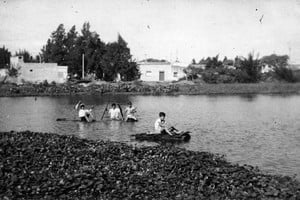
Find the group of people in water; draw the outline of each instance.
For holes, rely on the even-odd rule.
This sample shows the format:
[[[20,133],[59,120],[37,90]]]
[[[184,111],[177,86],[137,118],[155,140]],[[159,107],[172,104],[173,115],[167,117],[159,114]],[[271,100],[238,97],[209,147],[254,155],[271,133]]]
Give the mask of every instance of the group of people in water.
[[[128,102],[128,103],[124,111],[124,115],[123,115],[121,106],[119,104],[113,103],[111,104],[111,108],[109,109],[106,107],[103,114],[102,118],[107,112],[107,114],[111,120],[123,120],[129,122],[135,122],[137,121],[137,117],[135,115],[137,111],[137,108],[132,105],[132,102]],[[149,134],[167,134],[172,135],[177,134],[180,132],[178,130],[173,127],[168,127],[165,119],[166,115],[163,111],[159,113],[159,118],[155,121],[154,126],[154,132],[146,132]],[[78,111],[78,115],[80,119],[80,121],[85,122],[92,122],[94,118],[92,112],[94,107],[87,109],[84,104],[80,101],[75,105],[75,109]]]
[[[124,117],[120,106],[119,103],[117,108],[117,104],[113,103],[111,104],[111,108],[109,109],[106,107],[102,117],[107,113],[108,114],[110,119],[113,120],[135,121],[137,121],[137,118],[135,117],[136,109],[132,104],[131,102],[128,102],[128,106],[125,109],[125,117]],[[75,105],[75,109],[78,110],[78,115],[80,119],[80,121],[85,122],[91,122],[93,119],[94,118],[92,112],[93,111],[93,107],[92,107],[89,109],[85,108],[85,105],[80,101]]]

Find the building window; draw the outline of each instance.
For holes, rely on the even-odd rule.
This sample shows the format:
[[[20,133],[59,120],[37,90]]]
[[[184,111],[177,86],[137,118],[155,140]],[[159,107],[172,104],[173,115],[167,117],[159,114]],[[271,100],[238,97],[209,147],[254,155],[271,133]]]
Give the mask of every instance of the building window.
[[[146,71],[146,74],[145,74],[147,77],[151,77],[152,73],[152,71]]]
[[[32,68],[31,70],[30,68],[30,72],[33,72]]]
[[[178,72],[174,72],[173,75],[174,77],[178,77]]]

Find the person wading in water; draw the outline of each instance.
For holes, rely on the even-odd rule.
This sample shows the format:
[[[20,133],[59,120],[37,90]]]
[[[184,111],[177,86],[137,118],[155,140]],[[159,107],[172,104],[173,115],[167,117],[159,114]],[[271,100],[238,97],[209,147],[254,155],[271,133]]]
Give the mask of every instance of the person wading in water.
[[[132,102],[128,102],[128,107],[125,108],[125,111],[126,121],[137,121],[137,118],[135,116],[136,111],[136,107],[132,106]]]
[[[92,115],[92,111],[93,107],[90,109],[85,109],[85,105],[80,101],[75,105],[75,109],[78,110],[78,115],[80,119],[80,121],[85,122],[91,122],[93,117]]]

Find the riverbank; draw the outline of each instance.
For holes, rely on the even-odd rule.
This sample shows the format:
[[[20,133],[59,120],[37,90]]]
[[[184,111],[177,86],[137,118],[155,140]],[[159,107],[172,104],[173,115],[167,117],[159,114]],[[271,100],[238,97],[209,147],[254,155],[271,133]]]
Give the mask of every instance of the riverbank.
[[[189,81],[184,81],[172,83],[165,83],[153,82],[153,83],[134,81],[136,82],[130,82],[108,83],[104,82],[82,83],[51,84],[31,84],[27,83],[22,85],[10,84],[0,84],[0,97],[29,96],[60,96],[65,95],[88,94],[98,94],[117,93],[151,95],[181,95],[179,94],[188,95],[225,94],[300,94],[300,83],[282,83],[278,82],[268,83],[242,84],[238,83],[230,84],[214,84],[196,83]]]
[[[257,169],[251,166],[241,166],[229,163],[223,157],[206,152],[194,152],[167,145],[162,146],[138,148],[121,143],[105,141],[92,141],[71,136],[64,136],[46,133],[34,133],[29,131],[25,132],[0,132],[1,180],[0,195],[1,199],[84,199],[209,199],[300,199],[300,183],[292,178],[263,174]]]

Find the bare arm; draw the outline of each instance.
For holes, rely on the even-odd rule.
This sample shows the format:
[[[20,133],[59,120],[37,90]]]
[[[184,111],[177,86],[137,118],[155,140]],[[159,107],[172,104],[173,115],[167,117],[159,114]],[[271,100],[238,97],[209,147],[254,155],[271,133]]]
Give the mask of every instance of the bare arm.
[[[75,109],[78,110],[81,103],[81,101],[80,101],[75,105]]]

